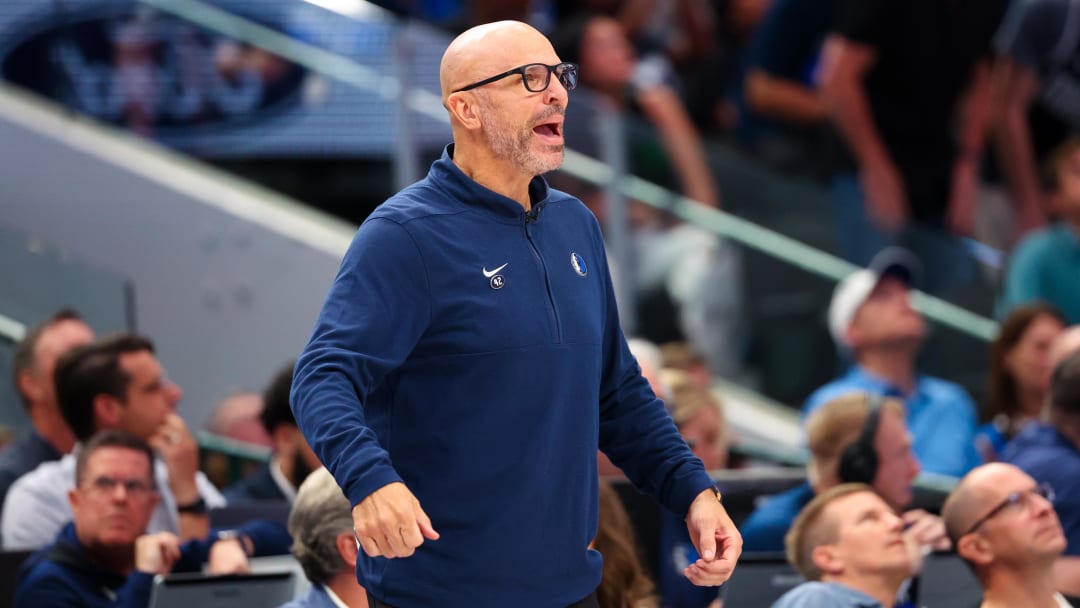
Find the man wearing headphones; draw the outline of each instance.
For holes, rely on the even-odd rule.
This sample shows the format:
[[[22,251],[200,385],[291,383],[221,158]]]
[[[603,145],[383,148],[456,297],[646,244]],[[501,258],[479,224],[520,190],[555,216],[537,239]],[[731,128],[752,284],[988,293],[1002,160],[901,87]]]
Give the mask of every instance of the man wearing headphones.
[[[784,552],[784,538],[797,514],[818,494],[843,483],[862,483],[868,485],[893,509],[898,513],[912,501],[912,484],[921,467],[912,450],[912,441],[904,419],[904,408],[899,400],[866,393],[849,393],[828,402],[808,417],[806,428],[810,459],[807,466],[807,482],[769,499],[757,508],[740,527],[743,536],[745,552]],[[920,509],[903,513],[905,536],[914,559],[913,573],[921,566],[922,548],[948,549],[949,542],[940,518]]]

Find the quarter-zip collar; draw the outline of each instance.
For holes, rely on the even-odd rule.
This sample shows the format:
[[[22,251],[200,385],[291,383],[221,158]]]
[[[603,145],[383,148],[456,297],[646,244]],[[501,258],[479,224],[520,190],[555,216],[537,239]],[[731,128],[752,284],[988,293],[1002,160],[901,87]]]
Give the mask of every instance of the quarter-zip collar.
[[[524,220],[526,213],[522,206],[516,201],[491,190],[464,174],[453,161],[454,144],[447,145],[440,159],[434,162],[429,173],[429,178],[452,197],[466,205],[489,213],[501,220],[521,224]],[[529,194],[535,220],[537,207],[548,200],[551,190],[543,176],[536,176],[529,183]]]

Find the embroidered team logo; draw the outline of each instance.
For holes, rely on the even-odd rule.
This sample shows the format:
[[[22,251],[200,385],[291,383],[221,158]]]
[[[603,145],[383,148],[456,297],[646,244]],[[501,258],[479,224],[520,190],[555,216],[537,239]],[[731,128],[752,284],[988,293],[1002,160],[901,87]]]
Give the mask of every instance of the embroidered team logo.
[[[584,258],[575,252],[570,253],[570,263],[575,272],[580,276],[584,277],[589,272]]]

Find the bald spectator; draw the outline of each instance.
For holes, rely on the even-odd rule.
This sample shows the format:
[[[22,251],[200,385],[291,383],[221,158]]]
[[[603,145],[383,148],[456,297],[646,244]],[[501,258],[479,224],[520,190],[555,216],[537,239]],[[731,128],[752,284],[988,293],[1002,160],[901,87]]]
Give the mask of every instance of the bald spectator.
[[[331,474],[324,468],[319,468],[309,475],[300,486],[289,518],[288,529],[293,538],[292,552],[312,585],[308,591],[281,608],[332,608],[343,606],[354,608],[368,608],[366,591],[358,583],[355,573],[358,550],[352,527],[351,506]]]
[[[1001,460],[1017,466],[1039,483],[1048,483],[1054,490],[1055,496],[1053,504],[1063,527],[1068,542],[1063,557],[1056,562],[1054,576],[1056,588],[1069,595],[1080,596],[1080,351],[1073,351],[1055,369],[1052,376],[1045,422],[1030,423],[1006,448]]]
[[[808,580],[788,592],[773,604],[773,608],[880,608],[891,607],[911,568],[910,557],[902,534],[903,520],[868,486],[861,484],[846,484],[832,488],[818,496],[803,509],[786,538],[786,551],[789,562]]]
[[[810,415],[806,427],[807,441],[811,455],[807,467],[807,482],[767,500],[741,524],[745,550],[759,552],[783,551],[783,540],[797,514],[816,496],[844,483],[863,483],[873,489],[898,514],[911,502],[913,495],[912,485],[920,469],[918,461],[912,453],[912,440],[904,422],[904,410],[901,401],[891,398],[881,399],[862,393],[851,393],[832,400]],[[919,565],[923,547],[948,548],[943,525],[939,518],[920,509],[904,512],[905,538],[909,540],[913,564]]]
[[[852,355],[855,363],[846,375],[829,383],[813,392],[803,407],[803,414],[808,415],[829,400],[849,392],[862,391],[894,397],[903,401],[907,412],[906,421],[914,440],[913,449],[925,471],[958,477],[982,462],[974,443],[977,419],[974,404],[963,388],[951,382],[921,374],[916,367],[916,361],[926,336],[926,322],[911,304],[911,289],[919,263],[906,250],[891,247],[879,253],[868,268],[854,272],[836,286],[828,311],[829,330],[838,347]]]
[[[13,355],[13,381],[32,425],[32,430],[0,453],[0,506],[11,485],[21,476],[45,462],[58,460],[62,455],[70,452],[75,442],[75,438],[60,412],[56,399],[53,381],[53,373],[57,359],[70,349],[91,342],[95,334],[76,311],[64,308],[30,329],[16,346]]]
[[[943,517],[958,554],[970,565],[984,590],[982,608],[1022,606],[1033,608],[1058,608],[1070,605],[1056,590],[1053,569],[1066,545],[1063,530],[1051,502],[1055,496],[1049,484],[1040,484],[1015,466],[1002,463],[991,463],[974,469],[952,491],[943,508]]]
[[[262,394],[254,392],[238,392],[228,396],[220,402],[211,418],[205,425],[205,430],[219,436],[225,437],[249,444],[267,447],[273,446],[270,437],[260,419],[264,407]]]

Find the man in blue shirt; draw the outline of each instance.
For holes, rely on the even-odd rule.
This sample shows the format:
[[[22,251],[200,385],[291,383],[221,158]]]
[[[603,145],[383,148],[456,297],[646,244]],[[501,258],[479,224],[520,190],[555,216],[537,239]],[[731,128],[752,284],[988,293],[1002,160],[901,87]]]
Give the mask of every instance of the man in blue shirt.
[[[1033,422],[1023,429],[1006,448],[1002,455],[1002,460],[1017,466],[1039,483],[1048,483],[1055,493],[1053,504],[1065,533],[1067,544],[1063,557],[1059,558],[1054,568],[1054,581],[1057,589],[1069,595],[1080,596],[1080,351],[1075,351],[1064,359],[1054,370],[1048,400],[1048,422]]]
[[[174,572],[197,572],[206,561],[210,574],[223,574],[248,571],[248,556],[269,554],[288,544],[288,538],[281,527],[264,521],[247,524],[238,530],[223,534],[214,532],[207,537],[185,543],[169,531],[146,535],[146,529],[160,497],[153,473],[154,454],[145,440],[121,431],[104,431],[82,446],[76,467],[76,486],[69,494],[73,519],[57,536],[55,542],[30,558],[22,567],[13,604],[18,608],[33,608],[45,606],[80,606],[90,608],[144,608],[149,605],[153,575]]]
[[[809,503],[796,520],[786,542],[787,559],[807,581],[786,593],[774,604],[773,608],[879,608],[892,606],[901,586],[911,573],[910,557],[902,534],[903,520],[868,486],[861,484],[843,484],[824,492]]]
[[[359,228],[296,367],[291,403],[300,427],[353,506],[354,527],[363,550],[357,564],[358,577],[376,606],[515,607],[593,606],[601,572],[601,555],[587,548],[598,526],[597,448],[603,450],[634,484],[684,519],[701,557],[685,571],[694,584],[718,585],[731,576],[742,542],[700,460],[692,454],[631,356],[622,333],[598,221],[579,200],[549,187],[541,175],[559,167],[563,159],[563,116],[578,68],[561,61],[543,34],[521,22],[500,22],[472,28],[454,40],[443,55],[439,77],[454,139],[426,177],[383,203]]]
[[[904,401],[907,409],[907,423],[914,440],[914,451],[924,471],[959,477],[981,462],[974,441],[977,419],[974,403],[960,386],[947,381],[919,374],[914,366],[925,337],[926,327],[923,318],[911,307],[909,291],[915,276],[917,261],[903,249],[887,248],[875,257],[869,268],[856,271],[839,283],[834,291],[828,314],[829,330],[836,344],[854,357],[855,364],[846,375],[823,386],[812,393],[803,407],[803,416],[808,415],[825,403],[842,394],[859,391],[895,397]]]
[[[25,407],[33,429],[0,453],[0,505],[2,505],[10,487],[19,477],[33,470],[41,463],[58,460],[62,455],[70,452],[75,442],[75,437],[63,418],[57,403],[53,382],[53,372],[57,359],[72,348],[89,343],[94,339],[94,333],[75,311],[64,308],[29,330],[15,348],[13,355],[13,378],[15,387]]]

